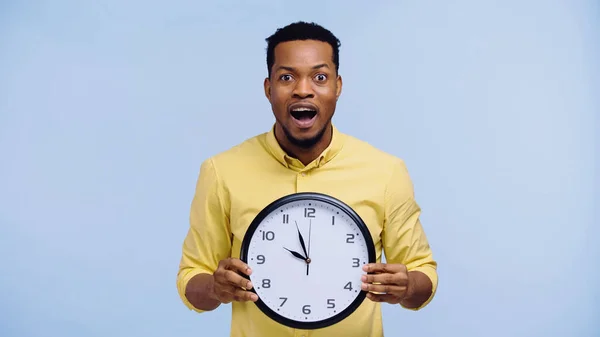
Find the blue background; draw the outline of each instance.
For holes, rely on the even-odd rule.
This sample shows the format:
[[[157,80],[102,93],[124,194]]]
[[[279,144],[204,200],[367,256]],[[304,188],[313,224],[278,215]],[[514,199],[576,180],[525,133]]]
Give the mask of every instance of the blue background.
[[[273,1],[3,1],[0,7],[0,336],[228,336],[230,320],[229,305],[202,316],[186,310],[176,294],[175,279],[199,164],[206,158],[270,128],[274,120],[261,86],[266,73],[264,39],[277,28],[296,20],[317,21],[333,31],[342,41],[340,70],[345,84],[334,122],[342,130],[406,160],[423,213],[422,219],[439,266],[440,284],[436,299],[425,310],[415,313],[384,305],[384,326],[388,336],[600,336],[599,208],[600,4],[596,1],[372,1],[281,2]]]

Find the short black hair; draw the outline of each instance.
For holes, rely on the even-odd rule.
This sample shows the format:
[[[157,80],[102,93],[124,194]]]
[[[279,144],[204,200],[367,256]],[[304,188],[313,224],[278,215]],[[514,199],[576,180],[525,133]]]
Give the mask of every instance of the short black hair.
[[[328,43],[333,48],[333,63],[335,64],[336,74],[339,70],[339,49],[341,45],[340,41],[332,32],[321,26],[312,22],[310,23],[302,21],[298,21],[290,24],[282,28],[277,29],[275,33],[266,38],[267,46],[267,56],[266,58],[269,78],[271,76],[271,72],[274,61],[274,48],[280,43],[289,41],[304,40],[314,40]]]

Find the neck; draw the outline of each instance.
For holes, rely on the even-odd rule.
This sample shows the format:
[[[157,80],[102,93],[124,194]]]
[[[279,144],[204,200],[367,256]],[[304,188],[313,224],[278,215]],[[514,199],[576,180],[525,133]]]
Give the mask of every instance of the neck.
[[[290,156],[299,160],[305,165],[307,165],[316,159],[330,144],[332,140],[333,129],[331,124],[328,124],[327,129],[320,140],[309,148],[304,148],[293,144],[285,135],[278,123],[275,127],[275,137],[282,149]]]

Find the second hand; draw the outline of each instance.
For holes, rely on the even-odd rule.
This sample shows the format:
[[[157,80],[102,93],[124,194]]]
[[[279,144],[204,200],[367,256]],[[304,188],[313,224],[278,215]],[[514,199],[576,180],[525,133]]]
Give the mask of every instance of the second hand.
[[[306,259],[307,267],[307,275],[309,275],[309,268],[311,260],[310,257],[311,239],[311,232],[312,222],[309,218],[309,231],[308,246],[307,261]]]

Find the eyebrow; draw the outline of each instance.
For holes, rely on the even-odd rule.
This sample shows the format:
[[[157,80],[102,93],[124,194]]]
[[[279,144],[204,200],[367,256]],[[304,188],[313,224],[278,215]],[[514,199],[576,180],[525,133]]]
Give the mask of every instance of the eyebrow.
[[[292,71],[292,72],[296,70],[295,68],[287,66],[279,66],[276,71],[284,69],[282,70]],[[321,63],[323,64],[319,64],[312,67],[312,69],[326,68],[330,68],[329,67],[326,63]]]

